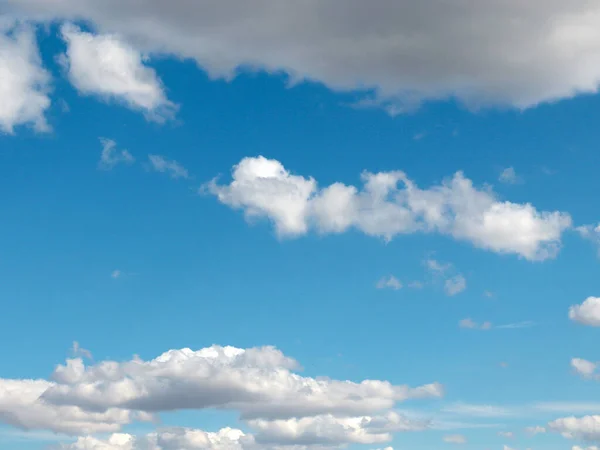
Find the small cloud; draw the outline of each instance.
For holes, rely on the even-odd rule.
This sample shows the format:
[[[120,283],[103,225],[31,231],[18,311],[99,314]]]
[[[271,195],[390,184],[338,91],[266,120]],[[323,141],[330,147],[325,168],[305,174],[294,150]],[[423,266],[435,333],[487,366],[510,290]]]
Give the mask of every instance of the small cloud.
[[[384,277],[379,280],[376,285],[377,290],[378,289],[386,289],[386,288],[394,290],[400,290],[403,286],[401,282],[395,277],[391,275],[390,276]]]
[[[119,270],[115,270],[111,273],[111,277],[114,279],[120,278],[122,276],[122,272]]]
[[[492,298],[496,296],[495,295],[493,292],[487,290],[485,291],[484,291],[483,295],[488,298]]]
[[[573,358],[571,361],[571,366],[575,371],[578,374],[584,378],[590,379],[594,378],[596,379],[600,378],[600,376],[596,372],[599,364],[579,358]]]
[[[419,141],[423,139],[427,136],[427,133],[425,132],[422,132],[418,133],[413,136],[413,140],[415,141]]]
[[[541,169],[543,174],[550,176],[554,175],[558,173],[558,171],[547,167],[545,166],[544,165]]]
[[[168,160],[160,155],[148,155],[151,167],[155,171],[163,173],[168,173],[170,177],[176,179],[180,178],[187,179],[189,178],[189,174],[188,170],[175,160]]]
[[[424,283],[420,281],[413,281],[409,283],[408,282],[408,287],[414,289],[421,289],[424,287]]]
[[[435,273],[444,274],[444,273],[452,268],[452,264],[448,263],[445,264],[438,261],[434,259],[426,259],[425,264],[430,271]]]
[[[473,329],[482,330],[486,331],[491,329],[493,327],[492,326],[491,322],[487,322],[487,321],[480,324],[476,322],[469,318],[465,318],[467,319],[464,319],[459,322],[459,326],[460,328],[469,329]]]
[[[513,167],[509,167],[507,168],[506,168],[501,172],[499,177],[499,181],[505,184],[516,184],[520,182],[521,180],[519,176],[516,173],[515,169]]]
[[[506,369],[504,368],[508,368],[509,364],[505,362],[501,362],[499,365],[501,366],[499,367]]]
[[[443,437],[443,441],[446,443],[457,444],[461,445],[467,443],[467,439],[462,435],[448,435]]]
[[[99,164],[99,168],[105,170],[110,170],[120,164],[125,164],[129,165],[135,163],[135,158],[126,150],[117,150],[115,141],[104,138],[99,138],[102,146],[101,158]]]
[[[502,432],[498,432],[498,436],[510,439],[514,438],[514,433],[509,431],[500,431]]]
[[[600,327],[600,298],[596,297],[588,297],[582,304],[571,306],[569,310],[569,317],[572,321],[577,322],[583,325],[595,327]]]
[[[71,351],[74,356],[80,356],[85,357],[89,359],[93,359],[92,355],[90,351],[81,347],[77,341],[74,341],[72,347]]]
[[[582,238],[591,242],[597,247],[598,251],[598,256],[600,256],[600,224],[596,225],[588,225],[580,226],[575,228],[576,231]]]
[[[444,288],[446,294],[450,296],[454,296],[462,292],[466,289],[466,280],[463,275],[460,274],[446,280],[445,279]]]

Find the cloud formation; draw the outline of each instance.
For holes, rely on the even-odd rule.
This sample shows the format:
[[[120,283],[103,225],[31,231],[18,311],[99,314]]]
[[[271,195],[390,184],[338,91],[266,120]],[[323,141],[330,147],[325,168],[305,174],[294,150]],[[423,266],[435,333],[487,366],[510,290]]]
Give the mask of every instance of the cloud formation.
[[[83,31],[71,24],[64,24],[61,29],[61,34],[67,45],[67,50],[61,60],[68,74],[69,79],[75,88],[84,95],[94,95],[106,99],[119,101],[131,108],[142,111],[150,118],[161,121],[173,115],[175,105],[167,99],[161,82],[154,70],[144,65],[145,59],[138,51],[124,42],[119,36],[112,34],[96,35]]]
[[[181,178],[185,179],[189,178],[188,170],[179,163],[173,160],[169,160],[160,155],[155,155],[153,154],[148,156],[152,170],[163,173],[167,173],[170,177],[176,179]]]
[[[600,327],[600,298],[589,296],[582,304],[571,306],[569,310],[569,318],[573,321],[580,323],[580,324],[595,327]]]
[[[45,117],[46,110],[50,107],[51,101],[48,95],[50,88],[51,75],[43,68],[38,49],[34,30],[29,26],[22,25],[5,22],[0,19],[0,132],[12,134],[16,126],[29,124],[37,131],[48,131],[49,127]]]
[[[135,159],[127,149],[118,150],[116,143],[114,140],[104,138],[100,138],[100,142],[102,147],[101,157],[98,166],[100,169],[109,170],[120,164],[130,165],[134,163]],[[113,271],[112,276],[116,278],[122,274],[118,271]]]
[[[374,8],[360,0],[349,0],[341,11],[338,2],[261,0],[243,6],[236,0],[222,0],[214,4],[178,0],[166,6],[163,0],[148,0],[143,3],[133,0],[4,0],[8,13],[48,20],[60,18],[90,20],[102,31],[118,32],[141,49],[193,59],[213,77],[231,78],[241,69],[287,73],[293,81],[314,80],[338,91],[371,90],[372,96],[363,99],[363,103],[381,105],[391,111],[401,111],[422,101],[453,97],[471,106],[506,105],[520,108],[597,91],[600,78],[600,33],[596,27],[600,6],[587,0],[559,1],[460,1],[449,3],[438,0],[414,2],[383,1]]]
[[[542,260],[556,256],[560,248],[562,232],[571,226],[570,215],[559,212],[539,212],[531,204],[520,204],[502,201],[489,189],[477,189],[461,172],[428,189],[420,189],[401,171],[362,174],[363,188],[337,183],[319,189],[316,179],[292,174],[278,161],[259,157],[244,158],[233,169],[230,184],[220,184],[215,179],[204,187],[224,204],[243,211],[247,219],[268,218],[273,222],[277,236],[292,237],[306,234],[312,229],[320,233],[341,233],[352,228],[357,229],[368,235],[390,240],[398,235],[420,232],[436,232],[471,242],[475,246],[500,253],[516,254],[530,260]],[[450,292],[462,284],[458,282],[450,285]]]

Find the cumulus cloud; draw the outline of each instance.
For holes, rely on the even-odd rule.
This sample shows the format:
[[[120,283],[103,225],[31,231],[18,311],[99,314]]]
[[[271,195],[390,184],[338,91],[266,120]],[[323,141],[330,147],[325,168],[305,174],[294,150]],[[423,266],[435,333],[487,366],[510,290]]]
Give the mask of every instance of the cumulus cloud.
[[[93,95],[122,102],[131,108],[143,111],[150,118],[160,121],[173,115],[175,106],[167,99],[161,82],[154,70],[144,65],[146,59],[135,49],[127,44],[118,36],[114,34],[96,35],[83,31],[71,24],[66,24],[61,27],[62,36],[67,44],[67,49],[61,60],[74,87],[83,95]]]
[[[75,435],[85,433],[98,433],[118,431],[122,425],[127,424],[139,417],[130,411],[117,408],[108,408],[103,411],[87,411],[82,408],[72,405],[54,405],[40,400],[41,396],[56,384],[45,380],[20,380],[0,379],[0,421],[25,430],[49,430],[60,433]]]
[[[67,18],[88,19],[105,31],[116,31],[144,50],[171,53],[183,58],[192,58],[213,77],[232,78],[241,68],[288,73],[292,81],[315,80],[337,91],[371,90],[372,95],[362,101],[394,111],[402,111],[424,100],[454,97],[471,106],[506,105],[522,108],[583,93],[596,93],[600,77],[600,33],[596,26],[600,13],[600,6],[587,0],[560,1],[510,2],[488,1],[483,2],[426,0],[418,2],[383,2],[375,8],[361,0],[349,0],[341,12],[338,2],[262,0],[241,6],[238,0],[222,0],[214,4],[179,0],[165,5],[163,0],[33,0],[4,0],[8,12],[43,19]]]
[[[123,164],[129,165],[134,163],[135,159],[128,150],[124,149],[122,150],[118,150],[115,141],[109,139],[101,138],[100,140],[102,147],[101,157],[98,166],[101,169],[106,170],[110,170],[116,166],[116,165]],[[120,271],[113,271],[112,276],[117,279],[120,275]]]
[[[37,131],[48,131],[49,127],[45,117],[45,111],[49,108],[51,101],[48,95],[50,80],[50,74],[43,68],[37,45],[35,34],[31,27],[0,22],[0,131],[13,134],[15,126],[29,124]]]
[[[443,437],[443,441],[447,443],[456,444],[466,444],[467,442],[466,438],[462,435],[448,435]]]
[[[585,378],[598,378],[596,372],[599,364],[579,358],[573,358],[571,361],[571,366],[576,372],[578,374]]]
[[[452,236],[457,239],[466,240],[478,247],[501,253],[516,254],[530,260],[542,260],[554,257],[559,250],[562,232],[572,224],[568,214],[557,212],[539,212],[531,205],[500,201],[491,190],[475,188],[472,182],[459,172],[439,185],[421,190],[401,171],[362,174],[363,189],[338,183],[319,189],[315,179],[292,174],[278,161],[259,157],[245,158],[233,168],[232,181],[228,184],[220,184],[215,179],[204,187],[224,204],[243,211],[247,219],[268,218],[273,222],[277,234],[282,238],[303,235],[313,229],[320,233],[339,233],[355,228],[368,235],[390,240],[398,235],[419,232],[436,232]]]
[[[208,432],[196,429],[178,428],[168,428],[139,437],[130,434],[116,433],[105,439],[101,439],[89,436],[79,438],[74,443],[61,445],[61,450],[201,450],[239,450],[255,447],[253,437],[245,434],[239,429],[224,428],[216,432]]]
[[[569,317],[571,320],[587,326],[600,327],[600,298],[594,297],[589,297],[580,305],[574,305],[569,308]]]
[[[215,408],[237,410],[247,419],[256,418],[278,419],[329,414],[360,415],[391,408],[397,403],[408,399],[438,397],[442,395],[442,387],[435,383],[413,388],[403,385],[397,386],[384,381],[368,380],[358,383],[343,381],[302,377],[291,371],[299,366],[297,362],[271,347],[247,349],[215,346],[195,351],[189,349],[171,350],[151,361],[134,360],[122,363],[108,361],[87,368],[80,359],[68,360],[67,365],[58,365],[54,373],[54,379],[57,383],[46,390],[42,397],[47,402],[58,405],[74,405],[96,411],[111,408],[131,409],[152,412],[185,409]]]
[[[167,173],[170,177],[176,179],[181,178],[185,179],[189,178],[188,170],[179,163],[173,160],[169,160],[160,155],[149,155],[150,167],[155,171],[163,173]]]
[[[137,358],[125,362],[105,361],[86,366],[81,358],[68,359],[66,364],[55,367],[51,380],[14,380],[0,379],[0,421],[29,430],[44,429],[77,436],[120,432],[122,427],[133,422],[154,420],[154,414],[167,411],[209,408],[239,412],[246,424],[256,432],[248,442],[275,445],[337,446],[352,443],[372,444],[390,441],[393,433],[424,430],[430,426],[429,421],[409,418],[392,410],[398,403],[411,399],[440,397],[443,393],[442,386],[436,383],[413,388],[377,380],[365,380],[360,383],[322,378],[303,377],[294,372],[300,365],[273,347],[242,349],[231,347],[214,346],[195,351],[189,349],[171,350],[148,362]],[[137,450],[139,442],[148,442],[148,435],[141,440],[118,433],[103,445],[130,445]],[[173,430],[154,436],[158,448],[197,448],[178,439],[172,447],[165,444],[167,437],[176,434]],[[90,437],[78,440],[73,448],[100,445],[101,441]],[[184,437],[200,436],[205,440],[218,435],[197,433],[181,429]],[[76,343],[73,349],[78,353],[86,352]]]
[[[377,289],[385,289],[400,290],[403,286],[401,282],[395,276],[391,275],[384,277],[379,280],[376,285]]]
[[[572,417],[561,418],[549,423],[548,426],[550,430],[561,433],[565,437],[571,439],[578,439],[586,441],[595,441],[600,440],[600,416],[597,415],[593,416],[585,416],[580,418]]]

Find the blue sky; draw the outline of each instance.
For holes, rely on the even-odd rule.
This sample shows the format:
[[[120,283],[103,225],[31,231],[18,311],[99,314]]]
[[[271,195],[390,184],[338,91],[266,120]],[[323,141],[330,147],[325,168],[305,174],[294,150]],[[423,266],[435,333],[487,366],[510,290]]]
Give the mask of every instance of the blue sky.
[[[0,325],[0,448],[97,450],[286,449],[318,450],[345,447],[371,449],[594,449],[600,438],[596,334],[600,325],[598,286],[599,216],[596,205],[600,98],[595,94],[600,70],[594,51],[600,40],[586,33],[589,16],[600,12],[577,1],[570,9],[551,6],[511,11],[534,25],[523,37],[522,59],[502,59],[513,38],[494,29],[475,29],[495,61],[470,48],[466,57],[455,48],[465,36],[452,34],[463,20],[494,18],[487,7],[458,8],[438,36],[439,19],[409,11],[428,34],[417,55],[367,39],[368,20],[348,33],[354,45],[376,55],[362,62],[320,26],[343,30],[357,20],[348,4],[347,14],[331,18],[309,2],[298,11],[222,10],[176,2],[175,12],[164,13],[160,2],[150,2],[144,14],[125,1],[120,14],[90,0],[82,11],[75,2],[57,2],[51,12],[43,2],[0,1],[0,168],[2,223],[0,258],[2,311]],[[387,37],[397,39],[413,25],[385,18],[399,13],[390,5],[364,13],[395,31]],[[152,32],[142,20],[129,29],[122,20],[144,16],[163,32]],[[240,18],[265,25],[264,36],[246,28]],[[555,27],[545,35],[534,28],[551,16]],[[559,51],[567,43],[581,50],[563,60]],[[322,40],[316,45],[303,30],[308,22]],[[460,71],[439,54],[442,50],[462,64]],[[204,22],[214,13],[213,29]]]

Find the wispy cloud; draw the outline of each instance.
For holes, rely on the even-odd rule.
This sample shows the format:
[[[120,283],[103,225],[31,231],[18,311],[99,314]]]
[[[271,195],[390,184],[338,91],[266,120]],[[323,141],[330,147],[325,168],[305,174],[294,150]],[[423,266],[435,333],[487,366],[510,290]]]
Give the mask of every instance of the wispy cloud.
[[[119,150],[117,149],[116,142],[112,140],[104,138],[100,138],[102,149],[100,161],[98,165],[101,170],[110,170],[120,164],[124,164],[129,165],[135,163],[135,159],[127,149]]]
[[[178,162],[174,160],[169,160],[164,157],[160,155],[148,155],[148,159],[149,159],[152,170],[163,173],[167,173],[170,177],[176,179],[180,178],[187,179],[189,178],[189,171]]]
[[[385,289],[400,290],[403,286],[400,280],[398,280],[395,276],[391,275],[390,275],[380,279],[376,284],[376,288],[379,289]]]

